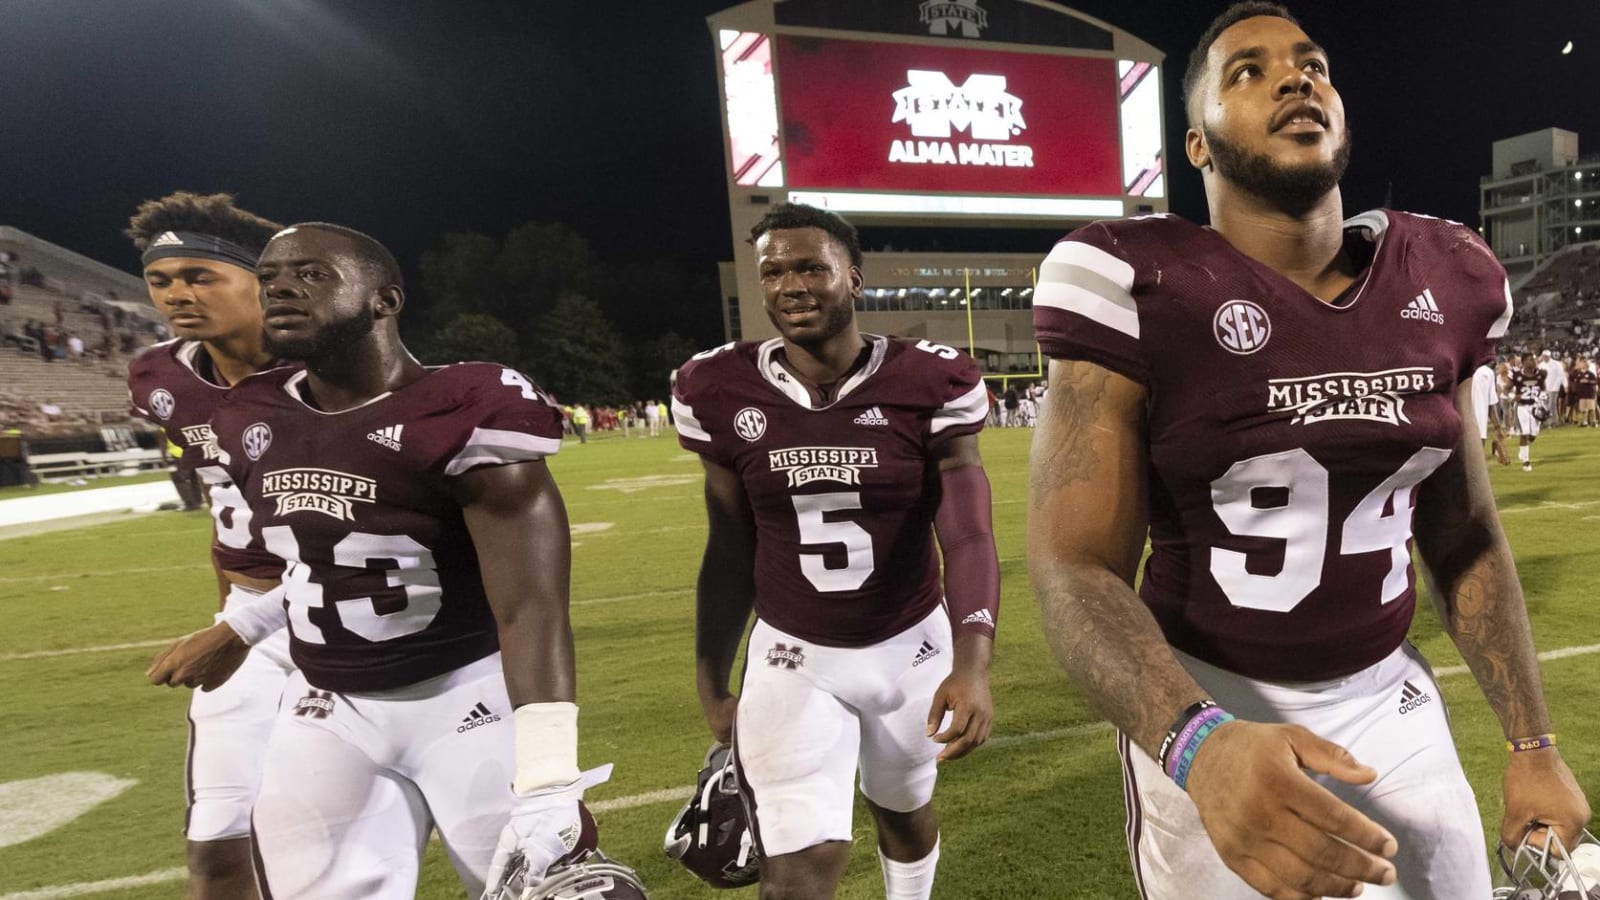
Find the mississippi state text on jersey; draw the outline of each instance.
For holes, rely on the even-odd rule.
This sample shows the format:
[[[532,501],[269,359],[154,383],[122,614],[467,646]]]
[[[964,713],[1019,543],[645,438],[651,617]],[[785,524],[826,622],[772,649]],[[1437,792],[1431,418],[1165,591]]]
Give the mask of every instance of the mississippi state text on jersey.
[[[757,528],[755,614],[779,630],[828,646],[866,646],[894,636],[923,618],[943,600],[931,523],[940,501],[940,483],[931,452],[950,437],[979,432],[988,411],[987,395],[975,362],[953,348],[928,342],[866,335],[871,347],[868,363],[841,386],[833,402],[813,408],[808,392],[775,358],[783,341],[731,344],[698,355],[678,371],[672,409],[682,446],[738,473],[751,503]]]
[[[169,440],[184,449],[178,465],[196,471],[206,483],[217,537],[211,548],[217,568],[259,579],[277,579],[283,563],[250,539],[248,508],[218,462],[218,452],[209,420],[228,390],[211,371],[211,361],[201,342],[175,339],[148,347],[130,362],[128,382],[131,411],[161,428]]]
[[[449,480],[478,467],[539,460],[560,450],[560,416],[552,402],[520,373],[491,363],[464,363],[435,369],[419,380],[347,411],[326,414],[303,400],[304,372],[280,369],[247,378],[228,393],[212,422],[225,464],[253,513],[252,526],[266,549],[284,560],[293,658],[313,686],[342,692],[383,690],[413,684],[484,657],[498,649],[495,625],[484,591],[475,550]]]
[[[1043,264],[1033,306],[1037,339],[1051,357],[1091,361],[1143,384],[1148,392],[1150,555],[1140,591],[1172,645],[1198,658],[1252,678],[1303,681],[1339,677],[1378,662],[1398,646],[1412,617],[1416,591],[1410,555],[1415,488],[1451,456],[1462,428],[1453,393],[1479,366],[1491,360],[1512,313],[1504,271],[1476,234],[1454,222],[1377,209],[1346,222],[1346,246],[1368,265],[1338,304],[1323,303],[1277,272],[1236,251],[1220,234],[1169,215],[1087,225],[1057,244]]]

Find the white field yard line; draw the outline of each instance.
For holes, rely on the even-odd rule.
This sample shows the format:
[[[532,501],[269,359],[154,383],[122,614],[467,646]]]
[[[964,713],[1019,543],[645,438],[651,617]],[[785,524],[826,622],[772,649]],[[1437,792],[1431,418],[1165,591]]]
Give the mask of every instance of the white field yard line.
[[[93,653],[152,648],[166,646],[178,638],[174,637],[159,639],[96,646],[62,649],[0,654],[0,662],[42,659]]]
[[[186,869],[180,867],[161,870],[144,875],[119,878],[101,881],[70,884],[0,895],[0,900],[56,900],[154,885],[183,880],[186,876]]]
[[[0,577],[0,584],[47,580],[74,581],[87,578],[106,577],[201,569],[212,570],[210,563],[189,563],[162,566],[93,571],[77,573],[52,573],[35,575]]]
[[[153,872],[146,875],[102,881],[71,884],[1,895],[0,900],[55,900],[181,880],[185,877],[185,869],[175,868]],[[1112,726],[1108,722],[1098,721],[1062,728],[1017,735],[1006,735],[993,738],[986,745],[991,748],[1002,748],[1077,737],[1088,737],[1112,732]],[[590,810],[597,813],[637,808],[667,802],[680,803],[687,799],[688,790],[684,785],[589,803]],[[1540,653],[1539,660],[1548,662],[1600,652],[1600,643],[1556,649]],[[1449,666],[1436,669],[1434,675],[1440,679],[1468,673],[1467,666]]]

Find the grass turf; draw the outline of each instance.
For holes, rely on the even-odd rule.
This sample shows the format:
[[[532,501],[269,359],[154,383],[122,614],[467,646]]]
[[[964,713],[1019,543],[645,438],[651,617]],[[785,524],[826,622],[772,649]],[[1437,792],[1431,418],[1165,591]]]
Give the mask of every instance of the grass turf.
[[[139,782],[126,792],[44,837],[0,849],[0,894],[156,872],[181,866],[186,692],[148,688],[140,676],[154,648],[45,655],[38,653],[163,639],[206,624],[214,587],[204,556],[209,527],[204,516],[163,513],[77,529],[0,541],[0,608],[8,627],[0,630],[0,783],[69,771],[98,771]],[[988,431],[981,441],[992,483],[1005,598],[993,677],[996,743],[942,769],[937,802],[945,823],[936,898],[1134,898],[1123,837],[1120,777],[1112,737],[1058,671],[1043,642],[1023,560],[1028,431]],[[708,741],[694,697],[692,671],[692,588],[704,536],[698,464],[667,435],[654,441],[603,436],[581,447],[570,441],[553,463],[575,527],[573,614],[579,657],[583,763],[616,762],[617,776],[589,796],[599,801],[688,785]],[[1527,592],[1538,645],[1545,650],[1600,641],[1593,540],[1600,517],[1600,432],[1569,428],[1547,433],[1537,444],[1535,472],[1493,467],[1493,479]],[[1545,683],[1567,758],[1582,784],[1600,786],[1600,690],[1595,677],[1600,656],[1577,656],[1545,663]],[[637,867],[656,900],[705,896],[709,892],[661,854],[661,835],[679,800],[602,812],[602,839],[608,853]],[[1490,829],[1498,822],[1503,745],[1497,725],[1469,675],[1444,679],[1460,752]],[[858,807],[856,838],[841,898],[882,897],[868,816]],[[1424,600],[1412,629],[1413,638],[1437,668],[1461,662]],[[436,842],[429,849],[418,898],[461,897],[452,871]],[[178,895],[176,881],[96,895],[146,900]]]

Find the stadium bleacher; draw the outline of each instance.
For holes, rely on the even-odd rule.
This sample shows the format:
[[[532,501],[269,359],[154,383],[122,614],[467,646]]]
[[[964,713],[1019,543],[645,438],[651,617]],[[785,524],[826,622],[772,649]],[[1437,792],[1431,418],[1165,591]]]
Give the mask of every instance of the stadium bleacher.
[[[9,289],[9,301],[0,304],[0,430],[19,435],[30,448],[29,459],[39,477],[72,477],[160,464],[153,435],[144,437],[142,450],[134,447],[130,428],[149,430],[129,421],[126,382],[128,359],[165,334],[160,317],[145,301],[141,279],[10,227],[0,227],[0,250],[8,254],[7,271],[1,278]],[[82,340],[82,354],[42,354],[37,335],[40,328]]]
[[[1571,246],[1552,258],[1514,291],[1516,314],[1505,343],[1508,347],[1515,346],[1592,350],[1600,333],[1600,241]]]

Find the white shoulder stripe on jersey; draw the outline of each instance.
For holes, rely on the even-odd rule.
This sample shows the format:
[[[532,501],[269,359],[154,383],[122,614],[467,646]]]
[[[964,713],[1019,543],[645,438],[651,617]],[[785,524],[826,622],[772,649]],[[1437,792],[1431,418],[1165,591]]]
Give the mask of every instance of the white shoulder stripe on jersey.
[[[1045,272],[1076,268],[1086,270],[1110,282],[1123,294],[1131,292],[1135,278],[1135,273],[1132,265],[1095,246],[1079,241],[1066,240],[1055,244],[1041,266],[1040,281],[1048,280]]]
[[[984,421],[990,411],[986,387],[981,379],[972,389],[962,396],[948,402],[933,415],[930,424],[930,433],[937,434],[949,426],[966,425]]]
[[[1077,241],[1065,241],[1056,245],[1041,266],[1033,301],[1035,305],[1055,308],[1078,314],[1137,339],[1140,331],[1136,304],[1131,294],[1134,277],[1133,266],[1096,247]]]
[[[1503,282],[1505,299],[1505,305],[1502,313],[1493,324],[1486,335],[1486,339],[1501,339],[1507,331],[1514,309],[1514,304],[1508,281]]]
[[[1374,240],[1383,236],[1390,224],[1387,214],[1381,209],[1371,209],[1343,221],[1343,228],[1349,228],[1365,229],[1370,231]]]
[[[479,465],[504,464],[542,459],[558,452],[561,446],[560,439],[541,437],[520,432],[475,427],[466,444],[446,466],[445,476],[455,476]]]
[[[1118,305],[1087,289],[1071,283],[1048,282],[1042,280],[1038,283],[1033,300],[1035,306],[1052,307],[1077,314],[1137,339],[1140,332],[1137,312]]]
[[[700,424],[691,407],[674,397],[671,403],[671,408],[674,424],[679,435],[695,440],[707,442],[711,442],[711,437]]]

